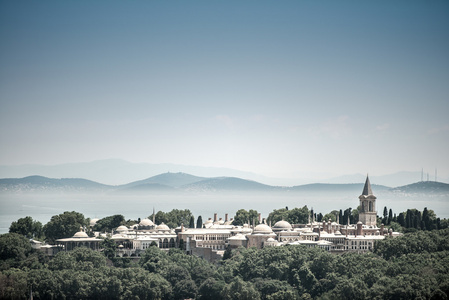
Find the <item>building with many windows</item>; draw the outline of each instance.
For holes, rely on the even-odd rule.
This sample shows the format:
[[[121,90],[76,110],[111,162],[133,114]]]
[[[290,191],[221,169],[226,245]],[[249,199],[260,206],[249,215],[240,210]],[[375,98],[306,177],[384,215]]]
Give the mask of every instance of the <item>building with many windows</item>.
[[[337,222],[323,220],[318,222],[311,218],[307,224],[291,224],[284,220],[277,221],[271,228],[259,215],[259,224],[236,226],[232,225],[232,219],[228,220],[228,213],[223,220],[214,213],[214,219],[210,218],[205,222],[201,228],[185,228],[182,224],[179,228],[172,229],[163,223],[158,225],[148,219],[143,219],[140,223],[130,227],[120,226],[110,235],[101,234],[97,233],[97,237],[89,237],[84,231],[77,232],[72,238],[58,239],[56,246],[61,250],[68,251],[81,246],[101,251],[101,238],[108,237],[115,241],[117,245],[117,256],[126,257],[138,257],[150,247],[155,246],[167,251],[172,248],[183,248],[187,253],[205,258],[210,261],[218,261],[223,255],[227,248],[252,247],[260,248],[287,245],[303,245],[307,247],[318,247],[334,253],[372,251],[375,241],[384,239],[386,235],[396,236],[400,233],[387,232],[383,225],[377,227],[376,197],[374,196],[368,176],[367,176],[362,193],[359,197],[360,205],[359,222],[355,224],[342,225]]]

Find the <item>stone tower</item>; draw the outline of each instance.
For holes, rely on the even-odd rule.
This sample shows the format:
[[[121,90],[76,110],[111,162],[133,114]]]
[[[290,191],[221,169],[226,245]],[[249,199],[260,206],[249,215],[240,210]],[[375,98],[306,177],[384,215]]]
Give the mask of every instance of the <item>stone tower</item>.
[[[377,221],[376,200],[377,199],[373,194],[371,186],[368,175],[367,176],[366,181],[361,195],[359,196],[360,204],[359,220],[365,225],[372,226],[376,226]]]

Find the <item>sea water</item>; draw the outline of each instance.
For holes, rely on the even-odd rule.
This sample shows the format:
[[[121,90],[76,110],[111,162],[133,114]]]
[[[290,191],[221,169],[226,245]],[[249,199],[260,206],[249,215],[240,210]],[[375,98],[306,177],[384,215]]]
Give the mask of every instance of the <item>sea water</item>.
[[[153,210],[167,212],[173,209],[189,209],[196,219],[201,214],[203,221],[213,217],[216,212],[222,219],[227,212],[230,218],[234,216],[238,209],[254,209],[261,213],[264,218],[275,209],[302,207],[306,205],[309,209],[313,208],[315,213],[325,214],[335,210],[351,208],[356,209],[359,203],[358,195],[332,194],[309,194],[305,193],[283,194],[263,194],[253,195],[249,193],[239,194],[222,194],[217,192],[208,194],[201,193],[195,194],[152,195],[64,194],[22,194],[0,193],[0,233],[7,233],[12,222],[29,215],[44,225],[55,215],[68,211],[74,211],[82,213],[87,218],[101,218],[121,213],[127,219],[135,220],[151,216]],[[377,207],[378,215],[382,215],[384,206],[398,214],[410,208],[415,208],[422,211],[426,207],[433,210],[439,218],[449,218],[449,200],[447,196],[435,196],[431,197],[388,194],[384,195],[377,195]]]

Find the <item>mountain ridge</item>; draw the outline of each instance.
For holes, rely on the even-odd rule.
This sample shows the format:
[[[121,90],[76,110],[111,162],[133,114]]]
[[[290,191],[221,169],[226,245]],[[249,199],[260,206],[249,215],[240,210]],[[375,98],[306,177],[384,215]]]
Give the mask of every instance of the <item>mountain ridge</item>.
[[[107,185],[81,178],[52,178],[36,175],[19,178],[6,178],[0,179],[0,192],[48,192],[52,191],[67,192],[91,192],[114,193],[171,192],[297,192],[301,193],[308,192],[349,192],[351,193],[361,191],[364,183],[341,184],[319,183],[291,186],[275,186],[263,184],[255,181],[234,177],[225,177],[227,176],[207,178],[196,176],[189,174],[180,172],[176,173],[164,173],[141,180],[122,185]],[[394,193],[416,193],[449,194],[449,184],[429,181],[427,182],[419,182],[408,185],[391,188],[383,185],[372,184],[375,193],[391,192]]]
[[[331,174],[298,172],[282,178],[265,176],[251,172],[244,171],[227,168],[194,166],[168,163],[135,163],[120,159],[104,159],[87,162],[82,162],[51,165],[28,164],[18,165],[0,165],[0,178],[21,178],[29,176],[31,174],[38,174],[50,178],[82,178],[110,185],[123,185],[146,178],[169,172],[175,173],[180,172],[208,178],[221,176],[243,178],[274,186],[291,186],[315,183],[355,183],[364,181],[366,174],[357,174],[336,176]],[[391,174],[381,175],[369,174],[372,181],[380,185],[393,186],[401,186],[416,182],[421,178],[421,171],[412,172],[404,171]],[[449,178],[440,177],[440,182],[449,182]]]

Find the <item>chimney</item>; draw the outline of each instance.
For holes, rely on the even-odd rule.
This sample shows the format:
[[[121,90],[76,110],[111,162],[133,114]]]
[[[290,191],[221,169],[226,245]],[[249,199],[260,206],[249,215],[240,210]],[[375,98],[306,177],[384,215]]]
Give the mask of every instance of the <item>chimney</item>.
[[[228,222],[228,213],[225,213],[225,222]]]
[[[214,222],[217,222],[217,213],[214,213]]]
[[[359,221],[357,224],[357,235],[362,235],[362,222]]]

